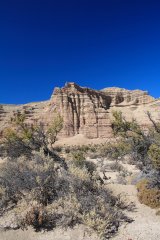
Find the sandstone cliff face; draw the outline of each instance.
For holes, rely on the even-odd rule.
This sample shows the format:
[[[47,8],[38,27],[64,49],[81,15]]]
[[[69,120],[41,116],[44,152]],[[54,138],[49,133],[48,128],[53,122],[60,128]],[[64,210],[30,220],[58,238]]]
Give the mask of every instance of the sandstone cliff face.
[[[63,117],[64,123],[64,127],[60,134],[61,137],[66,137],[75,135],[80,133],[89,138],[104,138],[112,136],[111,123],[113,109],[122,111],[124,115],[127,119],[136,118],[139,123],[143,126],[150,124],[147,118],[146,112],[150,111],[156,121],[160,121],[160,100],[157,100],[150,96],[149,96],[147,92],[139,90],[130,91],[125,89],[115,88],[108,88],[98,91],[92,89],[81,87],[73,83],[68,83],[62,88],[55,88],[52,96],[50,100],[45,102],[33,103],[22,105],[0,105],[0,129],[2,129],[8,125],[12,116],[18,111],[23,112],[25,111],[27,117],[27,121],[31,122],[38,121],[42,121],[46,125],[53,120],[56,114],[59,113]]]
[[[82,88],[73,83],[68,83],[65,87],[61,89],[57,88],[54,91],[53,96],[51,99],[51,106],[55,105],[55,107],[60,113],[63,117],[64,121],[64,127],[62,135],[66,136],[72,136],[79,133],[83,134],[90,138],[105,137],[105,136],[109,130],[110,124],[109,116],[107,112],[110,106],[111,102],[111,97],[102,92],[95,91],[88,88]]]

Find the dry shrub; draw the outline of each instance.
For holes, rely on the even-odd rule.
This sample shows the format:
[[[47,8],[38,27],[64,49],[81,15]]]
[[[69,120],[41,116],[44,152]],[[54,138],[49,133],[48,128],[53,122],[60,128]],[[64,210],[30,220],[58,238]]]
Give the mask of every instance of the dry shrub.
[[[47,128],[43,123],[38,123],[31,124],[27,123],[27,120],[25,112],[24,113],[16,112],[14,118],[11,119],[11,127],[9,128],[4,129],[3,133],[2,134],[3,141],[3,145],[8,157],[15,158],[19,157],[22,155],[24,155],[28,157],[31,155],[33,150],[38,150],[43,149],[43,152],[47,155],[53,156],[53,150],[52,146],[55,142],[57,138],[58,133],[60,132],[63,126],[63,121],[62,117],[58,114],[57,113],[54,119]]]
[[[155,168],[156,169],[160,171],[160,148],[158,144],[152,144],[149,149],[148,154],[152,161],[152,163]]]
[[[86,157],[84,152],[82,151],[75,151],[75,150],[70,154],[71,156],[71,163],[72,163],[71,165],[76,167],[77,168],[85,170],[92,174],[95,170],[96,172],[96,165],[90,161],[86,161]]]
[[[118,162],[114,162],[110,164],[109,167],[110,169],[114,171],[121,172],[125,171],[125,168],[122,166],[124,165],[122,165]]]
[[[69,169],[70,173],[74,176],[82,180],[90,180],[90,176],[91,177],[88,171],[84,168],[82,168],[84,169],[80,168],[75,167],[77,166],[71,165]]]
[[[63,147],[59,146],[55,146],[57,147],[54,147],[54,151],[58,153],[61,153],[63,151]]]
[[[45,207],[38,205],[40,206],[34,206],[30,209],[31,210],[27,212],[25,220],[25,224],[29,226],[33,226],[36,229],[42,228],[43,227],[44,228],[48,222],[48,217],[47,213],[44,208]]]
[[[75,151],[73,152],[72,152],[71,156],[73,160],[73,162],[76,167],[83,168],[84,167],[86,160],[85,162],[85,157],[84,152],[80,151]]]
[[[131,147],[130,152],[131,157],[137,167],[141,170],[144,175],[146,179],[139,182],[137,186],[138,190],[138,195],[140,202],[145,204],[153,208],[156,208],[160,206],[160,123],[158,123],[154,120],[148,111],[147,115],[152,125],[147,131],[142,128],[134,118],[129,122],[123,117],[121,112],[113,112],[113,125],[112,125],[115,135],[119,136],[128,143],[129,143]]]
[[[3,197],[4,200],[2,208],[9,213],[6,206],[12,206],[16,210],[17,216],[18,226],[22,228],[29,226],[33,226],[37,230],[44,229],[48,229],[56,227],[72,227],[75,225],[80,223],[86,225],[96,231],[103,240],[115,234],[121,222],[126,222],[131,221],[123,214],[124,206],[119,204],[119,199],[113,196],[111,192],[104,187],[103,182],[99,183],[99,176],[94,167],[85,160],[83,165],[77,164],[73,161],[69,161],[67,170],[62,165],[49,156],[45,156],[43,152],[39,153],[34,151],[30,159],[25,157],[21,157],[13,161],[9,160],[4,164],[4,168],[1,173],[4,180],[6,180],[6,190],[4,185],[0,193]],[[23,201],[24,205],[21,205]],[[36,204],[32,204],[34,201]]]
[[[144,179],[140,181],[137,185],[138,195],[139,201],[143,204],[147,205],[152,208],[159,208],[160,206],[160,191],[159,189],[155,187],[156,188],[150,188],[149,185],[149,181],[146,179]]]
[[[159,209],[156,213],[157,216],[160,216],[160,211]]]
[[[106,149],[104,149],[104,151],[107,157],[110,157],[112,159],[116,159],[121,158],[128,154],[129,153],[130,153],[131,148],[130,144],[125,141],[121,140],[120,142],[116,143],[114,143],[106,145]]]
[[[56,182],[57,173],[55,170],[55,163],[53,159],[49,157],[45,157],[43,153],[34,153],[31,159],[24,157],[20,157],[15,160],[8,159],[2,166],[0,174],[0,178],[3,179],[5,189],[5,193],[3,196],[5,202],[9,204],[13,203],[17,204],[17,202],[23,198],[28,199],[36,200],[40,203],[46,205],[50,201],[52,201],[55,197],[54,186]]]
[[[55,201],[51,204],[46,207],[47,214],[48,213],[51,217],[51,219],[50,219],[53,224],[54,221],[55,225],[55,226],[64,228],[71,227],[75,226],[76,224],[81,223],[80,218],[80,204],[76,196],[73,191],[73,193],[70,193],[66,196],[64,196]]]

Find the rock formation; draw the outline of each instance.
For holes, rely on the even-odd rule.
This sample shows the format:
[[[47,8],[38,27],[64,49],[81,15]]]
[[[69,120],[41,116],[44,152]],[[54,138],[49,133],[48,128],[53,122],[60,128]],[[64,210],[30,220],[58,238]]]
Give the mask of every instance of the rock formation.
[[[156,121],[160,121],[160,100],[152,98],[146,91],[136,90],[131,91],[119,88],[106,88],[99,91],[84,87],[81,87],[74,83],[68,83],[62,88],[55,88],[50,100],[42,102],[22,105],[0,105],[0,129],[2,129],[8,125],[11,119],[17,111],[26,113],[27,121],[33,122],[35,121],[44,122],[46,125],[53,120],[56,114],[59,113],[63,118],[64,126],[60,134],[61,137],[66,137],[75,135],[80,133],[89,138],[103,138],[110,137],[112,134],[111,126],[112,110],[121,110],[127,119],[136,118],[139,123],[144,127],[150,123],[145,112],[150,111]]]
[[[111,102],[111,97],[106,95],[104,92],[97,91],[87,88],[82,88],[74,83],[69,83],[61,89],[57,88],[54,91],[53,95],[51,99],[51,106],[55,106],[56,109],[58,109],[64,120],[64,126],[63,135],[70,136],[81,133],[90,138],[105,137],[109,129],[110,123],[109,116],[107,110],[109,109]]]

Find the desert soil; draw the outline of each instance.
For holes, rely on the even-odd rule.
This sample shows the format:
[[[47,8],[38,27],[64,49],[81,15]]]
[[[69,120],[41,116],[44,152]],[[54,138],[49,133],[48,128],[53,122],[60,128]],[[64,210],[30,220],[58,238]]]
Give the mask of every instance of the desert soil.
[[[107,142],[111,140],[112,139],[102,138],[90,139],[85,137],[85,136],[81,134],[78,134],[72,137],[62,138],[55,142],[54,146],[78,146],[92,144],[99,144]]]

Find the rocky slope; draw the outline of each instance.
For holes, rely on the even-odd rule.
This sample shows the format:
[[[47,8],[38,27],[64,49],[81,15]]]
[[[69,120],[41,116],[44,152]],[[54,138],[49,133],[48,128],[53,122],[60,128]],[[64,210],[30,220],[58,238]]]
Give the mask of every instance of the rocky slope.
[[[112,134],[111,127],[112,110],[121,110],[127,119],[136,118],[139,123],[144,127],[150,124],[146,114],[147,110],[151,112],[153,117],[156,121],[160,121],[160,100],[152,97],[145,91],[137,90],[131,91],[119,88],[106,88],[99,91],[84,87],[81,87],[74,83],[67,83],[63,88],[55,88],[50,100],[48,101],[33,103],[22,105],[0,105],[0,131],[9,125],[11,119],[17,111],[26,113],[27,121],[33,122],[36,121],[42,121],[46,125],[53,120],[56,114],[59,113],[63,116],[64,124],[63,130],[61,131],[60,136],[63,137],[73,136],[77,134],[82,134],[89,138],[104,138],[111,137]]]

